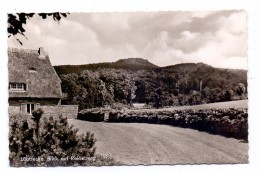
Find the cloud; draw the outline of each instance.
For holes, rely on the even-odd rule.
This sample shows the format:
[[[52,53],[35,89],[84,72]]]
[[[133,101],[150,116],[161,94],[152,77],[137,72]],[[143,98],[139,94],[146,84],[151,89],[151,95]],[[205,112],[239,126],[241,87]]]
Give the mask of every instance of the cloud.
[[[247,68],[247,19],[246,12],[233,10],[234,11],[201,11],[189,12],[185,11],[175,12],[142,12],[114,13],[71,13],[67,18],[62,19],[60,23],[55,22],[51,19],[42,20],[40,17],[35,17],[26,24],[26,34],[28,40],[21,38],[24,44],[22,48],[36,48],[43,46],[48,50],[53,64],[78,64],[95,63],[105,61],[111,62],[122,58],[135,57],[140,57],[145,58],[158,65],[163,66],[179,63],[194,62],[203,62],[216,67],[237,68]],[[21,47],[13,38],[8,40],[9,46],[16,47]]]

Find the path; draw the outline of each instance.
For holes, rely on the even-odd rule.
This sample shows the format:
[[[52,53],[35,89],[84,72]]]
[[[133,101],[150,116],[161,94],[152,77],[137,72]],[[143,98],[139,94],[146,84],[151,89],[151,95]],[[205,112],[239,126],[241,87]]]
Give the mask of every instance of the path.
[[[180,164],[225,163],[248,163],[248,144],[232,138],[227,138],[222,136],[210,134],[191,129],[180,128],[166,125],[147,124],[135,123],[116,123],[94,122],[90,122],[78,120],[69,120],[69,123],[80,129],[79,132],[82,133],[88,131],[94,132],[97,139],[96,147],[97,146],[97,154],[111,154],[116,160],[126,164]]]

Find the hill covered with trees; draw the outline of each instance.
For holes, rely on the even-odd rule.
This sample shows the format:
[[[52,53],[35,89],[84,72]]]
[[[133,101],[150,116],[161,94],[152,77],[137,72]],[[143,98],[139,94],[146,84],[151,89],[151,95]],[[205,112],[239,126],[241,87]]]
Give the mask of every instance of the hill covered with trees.
[[[201,63],[192,63],[180,64],[164,67],[159,67],[146,60],[139,58],[121,59],[113,63],[106,63],[82,65],[76,65],[56,66],[55,68],[62,81],[62,89],[64,93],[67,93],[67,97],[62,100],[63,104],[78,104],[80,109],[98,107],[120,103],[127,104],[131,106],[133,102],[146,103],[149,105],[158,107],[165,106],[172,106],[191,105],[227,101],[243,99],[247,98],[247,70],[239,70],[215,68],[211,66]]]
[[[73,73],[80,74],[82,71],[87,70],[95,70],[93,71],[100,69],[110,69],[108,68],[115,69],[122,69],[135,71],[138,70],[148,70],[156,68],[158,68],[159,67],[151,63],[147,60],[140,58],[129,58],[127,59],[121,59],[115,62],[107,62],[91,64],[79,65],[68,65],[54,66],[55,69],[58,74],[66,74]]]

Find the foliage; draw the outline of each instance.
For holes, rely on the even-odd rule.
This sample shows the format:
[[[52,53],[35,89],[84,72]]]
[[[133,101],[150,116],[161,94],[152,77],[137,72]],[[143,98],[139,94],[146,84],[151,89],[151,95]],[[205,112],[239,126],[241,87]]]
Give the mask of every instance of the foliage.
[[[89,121],[96,122],[100,122],[104,121],[105,113],[102,109],[100,110],[99,108],[98,110],[94,108],[95,109],[87,109],[81,110],[78,114],[77,119]]]
[[[229,109],[215,109],[193,110],[182,110],[168,111],[164,110],[160,111],[152,111],[148,110],[146,111],[124,110],[118,111],[114,110],[109,113],[109,122],[125,122],[130,123],[135,122],[142,123],[165,124],[187,128],[191,128],[215,134],[218,134],[230,137],[247,140],[248,134],[248,113],[246,108],[231,108]]]
[[[111,105],[111,109],[117,110],[121,110],[130,109],[132,108],[128,105],[123,104],[123,103],[116,102]]]
[[[95,144],[96,140],[93,133],[87,132],[85,134],[79,135],[76,133],[79,131],[68,124],[67,118],[61,116],[55,120],[53,117],[46,118],[45,116],[42,121],[39,118],[40,126],[37,127],[35,124],[38,121],[34,118],[31,124],[27,119],[20,116],[11,116],[10,119],[9,144],[10,153],[9,158],[11,166],[19,167],[24,166],[75,166],[79,165],[83,166],[92,165],[112,165],[116,164],[113,158],[105,156],[94,155],[96,149]],[[36,111],[35,115],[40,115],[41,111]],[[36,135],[36,131],[40,132]]]
[[[107,62],[90,64],[78,65],[66,65],[54,66],[55,69],[58,74],[67,74],[74,73],[79,74],[85,70],[90,70],[95,71],[99,69],[121,69],[133,71],[146,70],[151,70],[159,67],[141,58],[130,58],[128,59],[122,59],[115,62],[110,62],[112,63]]]
[[[39,109],[33,111],[32,114],[32,119],[35,123],[36,125],[35,132],[37,136],[37,139],[39,139],[39,126],[40,120],[43,114],[44,113],[42,109],[39,108]]]
[[[160,87],[156,89],[155,92],[155,96],[154,94],[155,100],[155,106],[158,110],[159,107],[162,107],[162,102],[163,92],[161,88]]]
[[[17,34],[19,34],[25,37],[26,37],[24,33],[26,32],[23,25],[27,23],[27,20],[31,19],[35,14],[36,13],[17,13],[15,14],[8,14],[8,26],[7,30],[9,35],[7,36],[9,37],[14,36],[15,38]],[[58,21],[59,22],[62,18],[63,17],[68,17],[66,16],[70,13],[62,13],[56,12],[54,13],[38,13],[39,16],[43,18],[41,19],[45,19],[48,17],[52,17],[54,21]],[[22,46],[22,42],[17,38],[16,39]]]
[[[246,71],[240,70],[217,69],[202,63],[194,64],[182,64],[166,67],[140,70],[136,71],[127,69],[115,69],[112,65],[108,68],[101,66],[100,68],[96,67],[91,70],[84,70],[79,73],[59,74],[62,81],[62,91],[68,93],[68,98],[62,101],[63,104],[79,104],[79,108],[82,109],[97,107],[103,107],[106,105],[112,105],[115,103],[130,104],[133,102],[146,103],[156,107],[167,106],[175,106],[190,105],[210,103],[228,101],[246,98],[246,86],[247,82]],[[202,81],[202,89],[200,92],[200,78]],[[160,89],[160,94],[158,94],[158,89]]]
[[[243,83],[239,83],[236,89],[236,93],[240,96],[245,93],[246,89],[245,85]]]

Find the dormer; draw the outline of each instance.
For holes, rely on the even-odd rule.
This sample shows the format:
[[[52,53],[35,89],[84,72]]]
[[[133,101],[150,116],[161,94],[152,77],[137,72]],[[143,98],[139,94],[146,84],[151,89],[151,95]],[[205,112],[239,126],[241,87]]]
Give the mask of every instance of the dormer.
[[[26,84],[24,83],[9,83],[9,90],[12,91],[26,91]]]
[[[29,72],[33,73],[31,72],[36,72],[36,68],[34,67],[30,67],[29,70]]]

